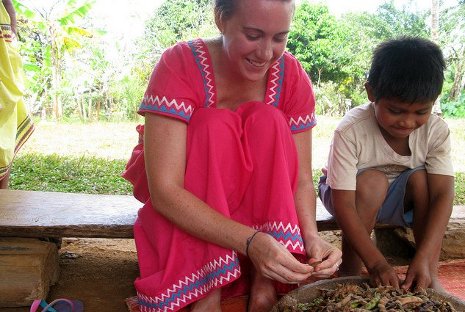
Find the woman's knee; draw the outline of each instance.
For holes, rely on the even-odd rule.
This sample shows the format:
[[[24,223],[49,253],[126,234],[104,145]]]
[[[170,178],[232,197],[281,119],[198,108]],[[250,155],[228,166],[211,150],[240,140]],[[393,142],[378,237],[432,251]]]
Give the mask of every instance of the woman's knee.
[[[268,131],[271,129],[275,130],[279,128],[283,129],[288,132],[289,128],[288,123],[282,111],[271,105],[259,102],[251,102],[246,104],[245,104],[241,114],[243,118],[244,123],[244,127],[249,129],[249,130],[261,132],[264,131]]]
[[[200,109],[195,112],[190,121],[188,127],[188,135],[191,137],[195,137],[199,136],[203,138],[210,138],[219,137],[223,140],[227,140],[229,138],[236,138],[241,131],[241,125],[240,118],[232,112],[227,110],[207,109]]]

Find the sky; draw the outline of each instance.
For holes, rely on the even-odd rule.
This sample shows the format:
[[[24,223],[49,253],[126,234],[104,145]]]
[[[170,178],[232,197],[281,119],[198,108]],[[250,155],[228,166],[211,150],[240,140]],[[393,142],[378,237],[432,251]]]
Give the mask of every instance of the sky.
[[[144,22],[154,10],[162,4],[165,0],[96,0],[94,7],[96,15],[103,20],[100,21],[107,25],[112,31],[121,32],[142,33]],[[306,0],[312,3],[327,3],[331,13],[337,16],[349,12],[374,12],[383,3],[390,0]],[[412,11],[427,10],[431,4],[431,0],[394,0],[395,7],[401,8],[405,6],[409,7]],[[64,0],[23,0],[24,3],[28,3],[34,6],[49,6]],[[459,0],[439,0],[446,6],[455,5]],[[296,0],[297,3],[305,0]]]
[[[349,12],[375,12],[378,7],[384,3],[388,0],[308,0],[312,3],[317,3],[319,2],[327,4],[330,10],[330,12],[337,16]],[[431,0],[394,0],[394,3],[397,8],[408,7],[412,9],[412,11],[417,11],[429,9],[431,4]],[[443,5],[449,6],[457,3],[457,0],[443,0]]]

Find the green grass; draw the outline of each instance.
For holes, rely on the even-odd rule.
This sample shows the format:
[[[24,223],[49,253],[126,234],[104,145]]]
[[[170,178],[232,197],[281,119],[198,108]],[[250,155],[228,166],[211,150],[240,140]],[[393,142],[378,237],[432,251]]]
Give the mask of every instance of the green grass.
[[[103,194],[116,194],[127,195],[132,194],[132,188],[130,184],[120,176],[124,169],[126,161],[122,160],[111,160],[93,157],[81,157],[59,156],[55,154],[50,155],[34,154],[25,154],[16,159],[11,170],[10,189],[65,192],[76,193]],[[456,194],[454,204],[459,205],[465,205],[465,172],[460,172],[456,174],[455,190]],[[317,185],[321,172],[318,168],[313,171],[315,185]]]
[[[33,154],[25,154],[15,159],[12,167],[10,181],[10,188],[25,190],[66,192],[77,193],[102,194],[132,194],[132,188],[130,184],[121,177],[126,161],[122,160],[109,160],[101,158],[91,157],[81,157],[59,156],[55,154],[49,155]]]

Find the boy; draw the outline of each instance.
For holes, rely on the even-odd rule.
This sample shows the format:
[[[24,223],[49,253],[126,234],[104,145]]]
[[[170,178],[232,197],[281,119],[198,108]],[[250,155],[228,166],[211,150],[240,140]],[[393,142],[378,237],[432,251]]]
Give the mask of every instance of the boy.
[[[320,178],[319,194],[327,210],[335,216],[343,234],[341,275],[360,275],[362,260],[374,284],[401,287],[405,289],[430,287],[439,290],[443,290],[438,280],[437,269],[442,240],[452,209],[454,193],[454,175],[450,155],[449,127],[440,117],[431,114],[433,104],[441,92],[444,78],[445,63],[440,48],[428,40],[417,38],[401,38],[382,43],[375,50],[368,79],[365,86],[368,97],[371,103],[357,107],[348,112],[335,131],[324,176]],[[369,237],[376,222],[413,227],[416,244],[416,253],[409,267],[405,280],[402,284],[395,272]]]

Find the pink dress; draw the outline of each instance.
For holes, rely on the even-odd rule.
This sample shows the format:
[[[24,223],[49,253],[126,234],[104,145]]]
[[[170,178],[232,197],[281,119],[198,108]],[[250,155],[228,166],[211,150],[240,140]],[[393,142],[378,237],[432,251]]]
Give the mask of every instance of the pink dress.
[[[265,102],[245,102],[235,111],[216,108],[216,92],[210,56],[206,44],[200,39],[189,42],[179,43],[166,51],[156,66],[139,110],[141,114],[152,113],[165,115],[187,122],[187,161],[185,177],[185,188],[226,216],[271,235],[303,261],[305,253],[294,202],[298,167],[297,154],[292,134],[310,129],[315,125],[314,98],[310,80],[296,59],[287,52],[269,70]],[[143,147],[141,140],[134,150],[123,176],[133,184],[135,197],[143,203],[134,226],[134,233],[138,256],[140,275],[135,284],[141,311],[176,311],[205,296],[214,289],[221,288],[223,298],[245,294],[248,290],[248,269],[251,265],[249,260],[235,251],[226,249],[188,235],[156,212],[151,203],[145,173]],[[143,126],[138,126],[138,131],[143,137]]]

